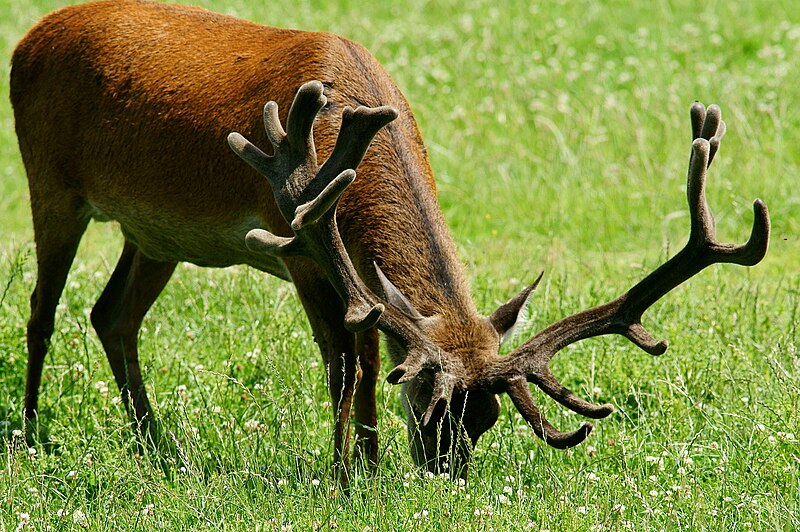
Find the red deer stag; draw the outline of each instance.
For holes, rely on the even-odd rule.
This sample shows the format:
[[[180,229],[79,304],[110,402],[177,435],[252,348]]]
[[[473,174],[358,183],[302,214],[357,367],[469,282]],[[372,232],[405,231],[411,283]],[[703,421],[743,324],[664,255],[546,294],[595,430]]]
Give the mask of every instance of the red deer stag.
[[[335,414],[333,463],[347,483],[351,408],[355,417],[356,453],[373,465],[377,460],[375,387],[379,372],[378,329],[386,333],[393,367],[386,379],[402,385],[413,460],[430,470],[464,476],[477,439],[499,419],[498,394],[506,393],[537,435],[558,449],[578,445],[593,428],[588,422],[573,432],[558,432],[535,406],[527,383],[533,383],[561,404],[591,419],[612,413],[611,405],[592,405],[561,385],[548,369],[549,360],[564,346],[596,335],[621,334],[652,355],[663,353],[668,344],[654,341],[639,322],[648,306],[713,262],[755,265],[766,253],[769,230],[767,207],[757,199],[751,240],[740,246],[716,242],[714,222],[704,196],[705,176],[725,129],[718,107],[691,106],[693,140],[688,177],[691,230],[687,247],[618,299],[565,318],[541,331],[507,356],[498,355],[501,339],[514,325],[536,282],[486,318],[478,313],[437,202],[435,185],[423,143],[408,104],[387,73],[364,48],[338,36],[265,27],[195,8],[147,2],[114,0],[64,8],[43,19],[18,45],[12,61],[11,92],[19,144],[29,181],[38,268],[27,332],[29,355],[24,417],[35,419],[42,368],[54,324],[54,312],[82,234],[91,219],[117,221],[126,237],[120,260],[90,315],[126,404],[146,440],[159,441],[138,363],[137,335],[146,312],[167,283],[178,261],[218,267],[244,263],[294,283],[325,362]]]

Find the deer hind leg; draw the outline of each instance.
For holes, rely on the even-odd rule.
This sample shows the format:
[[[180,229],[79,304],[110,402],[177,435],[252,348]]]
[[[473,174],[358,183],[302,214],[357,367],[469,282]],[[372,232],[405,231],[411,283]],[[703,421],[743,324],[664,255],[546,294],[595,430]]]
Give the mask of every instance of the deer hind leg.
[[[121,256],[109,281],[91,313],[91,320],[104,348],[124,403],[128,408],[133,421],[148,445],[159,446],[160,436],[143,383],[138,358],[138,333],[145,315],[171,277],[177,264],[152,260],[146,257],[132,244],[126,241]]]
[[[314,276],[311,270],[307,267],[293,269],[293,278],[300,298],[310,322],[315,340],[318,345],[327,369],[328,382],[334,417],[334,449],[333,464],[334,474],[338,476],[342,485],[346,487],[349,483],[350,418],[353,398],[359,376],[358,358],[356,352],[355,335],[344,328],[344,311],[341,300],[331,285],[322,279],[322,275]]]
[[[356,441],[355,458],[367,464],[369,468],[374,470],[378,461],[378,442],[376,396],[376,388],[380,367],[379,338],[377,330],[373,328],[356,334],[356,349],[361,370],[360,378],[354,394],[355,414],[355,427]]]
[[[26,424],[35,420],[38,409],[38,398],[44,362],[54,328],[56,308],[67,279],[68,272],[89,219],[82,200],[78,197],[62,190],[54,194],[44,193],[31,186],[31,201],[38,267],[36,285],[30,299],[31,313],[27,326],[28,361],[24,413]]]

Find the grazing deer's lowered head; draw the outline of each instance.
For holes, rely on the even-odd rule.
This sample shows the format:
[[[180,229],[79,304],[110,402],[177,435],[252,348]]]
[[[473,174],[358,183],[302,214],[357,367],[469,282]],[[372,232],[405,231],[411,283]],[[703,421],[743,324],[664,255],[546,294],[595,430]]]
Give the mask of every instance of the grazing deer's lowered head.
[[[705,177],[725,130],[718,107],[691,106],[693,140],[687,180],[691,227],[687,247],[617,299],[563,319],[542,330],[506,356],[499,356],[500,342],[514,326],[539,280],[487,317],[478,314],[439,207],[427,155],[407,102],[385,71],[362,47],[334,35],[265,27],[194,8],[132,0],[86,3],[54,12],[35,26],[19,44],[12,60],[11,93],[21,154],[28,174],[38,265],[27,333],[29,356],[24,418],[36,419],[43,362],[54,325],[55,309],[80,240],[90,219],[117,221],[125,238],[122,254],[91,315],[122,396],[146,442],[161,443],[139,370],[137,335],[144,317],[180,261],[211,267],[244,263],[294,283],[325,361],[335,413],[334,462],[346,484],[352,410],[359,457],[374,465],[378,459],[375,389],[380,367],[377,330],[385,332],[394,366],[386,380],[402,385],[413,459],[427,469],[464,477],[475,442],[499,419],[499,395],[505,393],[539,437],[557,448],[573,447],[585,439],[593,426],[588,422],[570,433],[551,426],[535,405],[528,385],[532,382],[558,402],[587,417],[602,418],[613,411],[610,405],[592,405],[561,385],[549,370],[549,360],[564,346],[596,335],[621,334],[654,356],[665,352],[666,342],[656,342],[641,325],[642,315],[654,302],[710,264],[724,261],[753,266],[766,254],[769,231],[767,207],[758,199],[751,239],[741,247],[716,241],[713,218],[704,197]]]

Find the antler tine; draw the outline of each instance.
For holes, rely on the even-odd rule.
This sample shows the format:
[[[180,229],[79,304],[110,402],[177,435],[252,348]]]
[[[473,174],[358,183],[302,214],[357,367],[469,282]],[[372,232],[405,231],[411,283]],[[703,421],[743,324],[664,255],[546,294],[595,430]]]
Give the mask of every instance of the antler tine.
[[[442,418],[448,410],[454,389],[455,377],[449,373],[444,371],[436,371],[434,378],[434,383],[432,395],[429,405],[423,415],[422,420],[423,426],[427,426],[432,419],[437,420]]]
[[[424,367],[424,360],[420,357],[410,352],[405,361],[394,368],[387,374],[386,379],[390,384],[402,384],[411,380],[419,374]]]
[[[357,167],[364,155],[371,141],[380,129],[398,117],[398,111],[389,105],[375,108],[369,108],[361,106],[355,109],[348,106],[343,109],[340,133],[332,153],[322,168],[321,172],[328,172],[330,168],[352,168]]]
[[[706,113],[705,107],[700,101],[695,101],[690,108],[690,115],[692,134],[692,140],[700,137],[705,119]]]
[[[552,447],[562,449],[573,447],[583,442],[592,430],[594,425],[586,421],[579,429],[571,432],[561,432],[554,428],[543,415],[535,404],[526,380],[522,378],[517,378],[509,381],[506,391],[517,409],[536,434],[539,437]]]
[[[274,148],[281,144],[286,135],[286,133],[281,125],[278,113],[278,107],[277,103],[273,101],[266,102],[263,112],[263,120],[266,134],[269,141]]]
[[[715,136],[722,122],[720,107],[712,103],[706,110],[699,137],[708,140]]]
[[[387,375],[386,380],[392,384],[400,384],[408,382],[415,378],[425,369],[433,369],[433,382],[431,399],[421,419],[423,426],[427,426],[431,420],[438,420],[442,418],[449,408],[456,382],[456,377],[440,364],[438,366],[432,362],[425,350],[414,350],[408,355],[403,363],[397,366]]]
[[[335,211],[339,198],[355,178],[355,169],[378,130],[398,115],[395,110],[386,107],[361,111],[362,120],[360,130],[352,131],[350,112],[343,120],[336,147],[341,151],[359,153],[358,157],[337,157],[337,163],[327,164],[324,172],[318,167],[313,139],[313,122],[326,103],[322,83],[314,81],[305,84],[298,91],[290,108],[285,132],[280,123],[276,102],[268,102],[264,109],[264,125],[268,139],[273,146],[275,155],[270,157],[238,133],[231,133],[227,140],[233,151],[268,179],[281,212],[295,233],[295,237],[280,237],[262,229],[253,229],[246,235],[246,245],[253,251],[282,257],[303,255],[313,259],[324,272],[345,303],[345,326],[352,331],[364,330],[375,325],[384,310],[358,276],[341,239],[336,222]]]
[[[548,365],[544,364],[539,369],[536,375],[532,376],[531,382],[535,384],[547,394],[561,404],[574,411],[584,416],[595,419],[599,419],[609,416],[614,410],[614,406],[608,403],[600,405],[596,405],[583,399],[560,383],[550,370]]]
[[[323,95],[324,88],[321,82],[314,80],[301,86],[296,95],[290,108],[287,119],[286,137],[290,146],[316,163],[316,153],[314,147],[312,132],[314,120],[319,112],[327,102],[327,98]]]
[[[548,429],[530,397],[526,382],[533,382],[551,397],[573,410],[589,417],[605,417],[613,411],[612,405],[594,405],[581,399],[561,384],[550,372],[549,363],[553,356],[565,346],[590,337],[609,334],[618,334],[626,337],[643,350],[653,355],[663,354],[668,346],[667,341],[656,341],[641,324],[643,313],[664,295],[711,264],[727,262],[750,266],[759,262],[766,254],[769,237],[769,215],[765,204],[760,199],[754,202],[755,217],[749,241],[742,246],[716,241],[714,219],[705,197],[705,181],[708,168],[726,128],[718,106],[712,105],[705,109],[698,101],[690,109],[693,139],[687,182],[687,193],[691,222],[690,236],[686,245],[681,251],[618,298],[608,303],[580,312],[556,322],[537,334],[486,372],[490,389],[509,394],[517,407],[541,438],[548,437]]]

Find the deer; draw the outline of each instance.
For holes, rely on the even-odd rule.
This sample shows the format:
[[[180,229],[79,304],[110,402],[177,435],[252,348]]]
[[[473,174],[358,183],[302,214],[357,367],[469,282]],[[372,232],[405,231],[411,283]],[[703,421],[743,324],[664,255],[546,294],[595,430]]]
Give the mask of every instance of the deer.
[[[27,329],[28,364],[23,417],[27,427],[36,424],[41,378],[59,301],[80,240],[90,220],[117,222],[125,239],[121,255],[90,316],[139,439],[157,447],[163,437],[145,391],[137,344],[142,321],[181,261],[212,268],[243,264],[293,283],[323,360],[334,409],[332,469],[346,486],[354,460],[375,470],[379,459],[376,394],[381,369],[379,331],[385,336],[392,367],[385,379],[400,386],[411,458],[421,469],[465,479],[478,439],[497,423],[504,393],[537,436],[548,445],[564,450],[582,443],[594,427],[588,420],[575,430],[562,431],[550,424],[534,401],[530,383],[568,409],[590,419],[602,419],[615,411],[612,404],[593,404],[561,384],[548,367],[551,360],[563,347],[599,335],[621,335],[650,355],[662,355],[669,344],[654,339],[641,322],[646,309],[709,265],[723,262],[753,267],[767,254],[770,222],[766,203],[755,199],[753,228],[746,244],[718,242],[713,215],[705,197],[706,176],[726,129],[719,106],[694,103],[690,109],[692,139],[687,180],[690,232],[684,248],[616,299],[565,317],[541,330],[505,355],[499,348],[520,319],[542,276],[487,316],[478,312],[452,236],[438,207],[437,190],[427,152],[408,102],[386,71],[364,47],[334,34],[267,27],[198,8],[135,0],[111,0],[66,7],[47,15],[20,41],[13,55],[10,90],[20,151],[28,179],[38,271]]]

